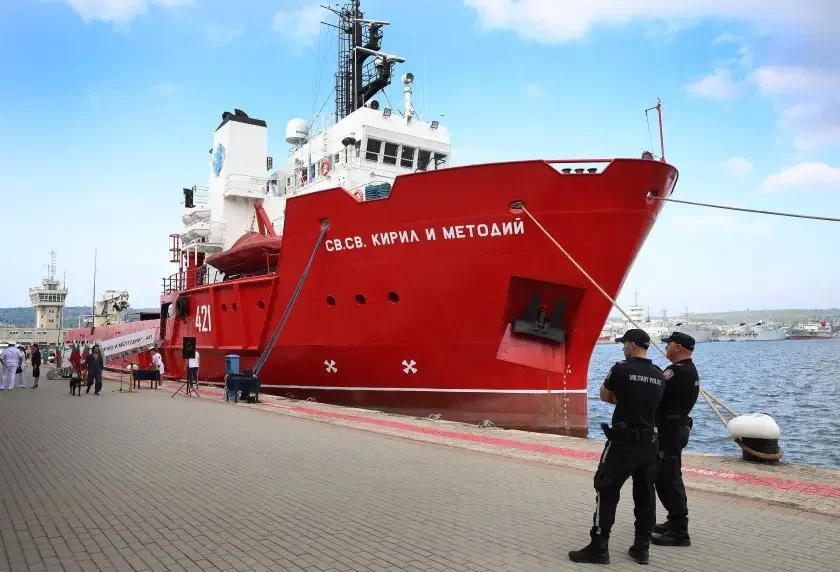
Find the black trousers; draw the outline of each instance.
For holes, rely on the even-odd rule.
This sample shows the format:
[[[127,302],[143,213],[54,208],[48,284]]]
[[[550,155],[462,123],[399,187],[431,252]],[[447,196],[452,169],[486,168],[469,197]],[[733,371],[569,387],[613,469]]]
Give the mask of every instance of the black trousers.
[[[681,451],[687,444],[687,439],[679,429],[660,433],[660,449],[662,457],[655,484],[656,493],[667,512],[667,518],[674,532],[683,533],[687,532],[688,519],[687,498],[681,472]]]
[[[188,367],[187,370],[187,380],[194,383],[198,381],[197,380],[198,368]]]
[[[95,382],[95,393],[100,393],[102,386],[102,374],[101,370],[93,373],[88,372],[88,381],[87,386],[86,393],[89,393],[91,387]]]
[[[608,538],[614,522],[621,489],[627,479],[632,477],[632,491],[634,506],[636,536],[647,538],[652,532],[655,522],[656,500],[654,485],[659,463],[659,450],[657,440],[631,444],[610,440],[606,442],[594,479],[594,485],[596,492],[596,509],[594,514],[592,532]]]

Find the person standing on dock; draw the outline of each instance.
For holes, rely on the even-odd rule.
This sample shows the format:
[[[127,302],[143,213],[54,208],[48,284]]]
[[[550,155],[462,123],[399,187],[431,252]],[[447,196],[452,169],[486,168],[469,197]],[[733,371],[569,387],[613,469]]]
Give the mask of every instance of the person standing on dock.
[[[608,544],[622,486],[629,477],[633,479],[633,496],[636,519],[634,543],[629,550],[630,556],[639,563],[648,564],[650,538],[655,522],[656,499],[654,485],[658,467],[659,451],[655,426],[655,414],[663,393],[664,374],[646,355],[651,339],[643,329],[631,329],[615,341],[623,344],[625,361],[617,362],[610,370],[600,390],[600,400],[615,404],[611,427],[605,423],[601,425],[607,439],[594,479],[596,494],[596,507],[590,532],[591,542],[581,550],[569,552],[569,558],[575,562],[606,564],[610,562]]]
[[[19,378],[19,386],[22,388],[27,388],[25,371],[27,358],[25,349],[22,345],[18,345],[17,349],[20,355],[20,359],[18,367],[16,371],[16,377]]]
[[[161,383],[163,382],[164,370],[164,364],[159,349],[155,347],[152,358],[152,362],[154,366],[158,369],[159,374],[159,378],[158,382]]]
[[[92,385],[96,383],[94,389],[95,395],[99,396],[102,388],[102,371],[104,367],[104,361],[99,345],[94,345],[91,352],[87,357],[85,362],[85,366],[87,370],[87,386],[86,393],[89,393]]]
[[[7,347],[0,353],[0,362],[2,362],[2,377],[0,377],[0,390],[4,390],[8,388],[10,390],[14,388],[16,374],[20,360],[20,353],[13,343],[8,343]]]
[[[661,340],[666,343],[665,354],[672,363],[664,371],[665,383],[663,397],[656,414],[656,423],[659,435],[662,458],[655,485],[658,497],[667,511],[667,521],[655,526],[651,541],[656,545],[673,546],[689,546],[687,497],[681,473],[681,453],[688,443],[693,421],[689,414],[695,405],[699,394],[699,375],[692,358],[695,345],[695,339],[682,332],[674,332]]]
[[[192,384],[197,384],[197,379],[199,367],[199,363],[200,357],[198,350],[195,350],[194,357],[189,359],[188,362],[187,380]]]
[[[42,361],[40,350],[37,344],[33,344],[31,351],[32,377],[34,381],[33,388],[38,388],[40,373],[40,368]]]

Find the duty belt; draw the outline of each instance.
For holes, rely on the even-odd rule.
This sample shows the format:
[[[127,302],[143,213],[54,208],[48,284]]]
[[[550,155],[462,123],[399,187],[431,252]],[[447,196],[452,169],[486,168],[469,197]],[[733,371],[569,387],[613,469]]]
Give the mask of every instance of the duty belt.
[[[690,416],[674,415],[667,415],[657,426],[664,430],[676,430],[683,426],[688,427],[690,431],[693,427],[693,420]]]
[[[656,428],[630,428],[625,423],[621,422],[612,427],[606,423],[602,423],[601,427],[607,439],[620,443],[625,443],[632,444],[644,442],[654,442],[658,432]]]

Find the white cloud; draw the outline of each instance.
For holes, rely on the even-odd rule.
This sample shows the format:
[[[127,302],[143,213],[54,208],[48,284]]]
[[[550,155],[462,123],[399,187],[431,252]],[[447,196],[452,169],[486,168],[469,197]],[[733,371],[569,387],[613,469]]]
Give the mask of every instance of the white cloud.
[[[205,36],[211,43],[217,46],[226,46],[245,35],[246,29],[244,26],[232,27],[234,26],[220,26],[213,24],[208,24],[205,29]]]
[[[273,26],[275,30],[285,36],[308,44],[314,38],[318,36],[320,31],[320,22],[323,17],[324,10],[319,5],[314,5],[294,11],[285,12],[281,11],[276,12],[273,21]]]
[[[730,33],[725,33],[716,37],[711,41],[712,45],[731,43],[741,44],[743,40],[740,36]]]
[[[802,103],[789,106],[783,110],[780,123],[784,129],[794,134],[794,144],[797,150],[804,152],[809,152],[836,145],[840,146],[840,100],[836,101],[826,101],[828,102]]]
[[[788,95],[795,94],[804,95],[835,94],[840,92],[840,70],[797,66],[765,66],[758,69],[752,74],[751,78],[765,95]]]
[[[742,0],[737,2],[730,0],[631,0],[576,2],[562,2],[554,0],[464,0],[465,4],[477,11],[484,27],[488,29],[511,30],[526,38],[546,42],[561,42],[584,38],[594,27],[626,24],[641,21],[654,21],[667,22],[673,27],[675,22],[690,23],[712,18],[739,23],[764,24],[814,30],[826,34],[832,33],[834,21],[840,20],[840,3],[835,0],[802,0],[798,2],[755,0]]]
[[[803,152],[815,151],[830,146],[840,145],[840,70],[821,67],[789,66],[765,66],[756,70],[750,78],[763,94],[786,101],[781,114],[780,123],[784,130],[793,134],[796,149]],[[790,99],[794,99],[796,103],[790,103]]]
[[[834,168],[825,163],[811,162],[803,162],[767,177],[760,187],[763,192],[777,192],[789,190],[840,190],[840,168]]]
[[[740,178],[746,177],[753,169],[754,165],[748,160],[742,157],[732,157],[725,162],[725,167],[734,175]]]
[[[723,100],[737,98],[740,94],[740,88],[733,78],[730,70],[723,68],[719,68],[712,74],[685,86],[686,90],[696,96],[706,98]]]
[[[64,0],[68,5],[80,15],[85,22],[99,20],[116,24],[125,24],[134,18],[147,13],[149,5],[156,4],[168,7],[193,4],[194,0]]]
[[[539,83],[535,82],[529,82],[524,85],[524,90],[526,95],[531,98],[540,98],[545,96],[546,92]]]
[[[725,236],[744,236],[757,237],[768,236],[772,229],[771,224],[765,220],[748,220],[741,216],[736,216],[729,212],[713,212],[694,215],[687,215],[678,217],[671,223],[673,228],[682,233],[704,236],[713,236],[717,238]]]

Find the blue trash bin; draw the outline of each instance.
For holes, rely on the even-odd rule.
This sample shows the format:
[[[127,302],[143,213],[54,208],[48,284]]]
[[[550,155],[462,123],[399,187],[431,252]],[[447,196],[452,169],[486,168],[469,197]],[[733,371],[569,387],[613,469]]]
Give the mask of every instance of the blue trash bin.
[[[236,354],[229,354],[225,356],[225,374],[234,373],[238,374],[240,372],[239,368],[239,364],[240,356]]]
[[[228,374],[239,374],[239,365],[240,356],[236,354],[229,354],[225,356],[225,380],[226,384],[225,391],[225,400],[229,401],[232,396],[236,401],[236,397],[233,392],[237,390],[237,388],[232,389],[227,386]]]

